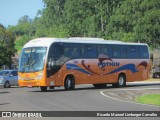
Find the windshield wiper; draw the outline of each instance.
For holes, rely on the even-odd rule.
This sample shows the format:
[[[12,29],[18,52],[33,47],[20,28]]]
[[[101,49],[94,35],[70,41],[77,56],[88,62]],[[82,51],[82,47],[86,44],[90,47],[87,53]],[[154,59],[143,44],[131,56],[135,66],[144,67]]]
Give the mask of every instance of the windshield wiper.
[[[33,72],[35,72],[34,68],[33,64],[35,63],[36,59],[34,59],[30,65],[30,67],[32,67],[33,68]]]
[[[29,62],[29,58],[24,66],[23,65],[22,73],[24,73],[24,67],[25,69],[28,65],[29,67],[30,68],[28,69],[33,68],[33,72],[35,72],[33,64],[34,64],[36,60],[33,60],[31,64],[29,64],[28,60]]]
[[[25,69],[28,65],[29,67],[29,58],[28,56],[27,61],[23,67],[22,69],[22,73],[24,73],[24,67]]]

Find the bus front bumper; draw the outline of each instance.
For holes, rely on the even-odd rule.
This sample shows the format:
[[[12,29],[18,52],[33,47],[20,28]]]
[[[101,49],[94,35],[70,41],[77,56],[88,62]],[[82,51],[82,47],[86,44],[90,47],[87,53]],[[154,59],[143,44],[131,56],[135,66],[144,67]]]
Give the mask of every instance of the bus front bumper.
[[[29,81],[23,81],[19,80],[18,82],[20,87],[35,87],[44,86],[46,85],[42,85],[42,84],[39,80]]]

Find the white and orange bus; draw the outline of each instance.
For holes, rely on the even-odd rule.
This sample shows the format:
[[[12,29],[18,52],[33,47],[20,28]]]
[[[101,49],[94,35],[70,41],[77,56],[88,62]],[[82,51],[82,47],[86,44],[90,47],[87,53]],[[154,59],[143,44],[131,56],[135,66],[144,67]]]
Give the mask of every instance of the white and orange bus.
[[[22,50],[19,63],[19,78],[18,83],[19,81],[19,86],[36,87],[40,87],[42,91],[46,91],[49,86],[50,89],[54,89],[54,87],[64,86],[65,90],[70,90],[75,88],[75,85],[82,84],[93,84],[94,87],[104,87],[108,84],[112,84],[113,86],[120,87],[124,87],[126,84],[126,82],[139,81],[145,80],[149,78],[150,74],[149,55],[149,50],[147,44],[139,43],[129,43],[117,41],[112,41],[96,38],[39,38],[30,41],[26,43]]]

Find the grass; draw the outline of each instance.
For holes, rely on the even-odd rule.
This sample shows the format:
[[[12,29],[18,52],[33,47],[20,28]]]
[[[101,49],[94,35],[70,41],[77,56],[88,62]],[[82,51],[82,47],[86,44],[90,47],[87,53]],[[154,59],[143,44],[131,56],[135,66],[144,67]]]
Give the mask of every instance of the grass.
[[[135,101],[140,103],[147,104],[160,106],[160,94],[149,94],[145,95],[137,97]]]
[[[16,50],[19,51],[21,50],[23,46],[15,46]]]
[[[18,55],[20,55],[21,51],[23,46],[15,46],[15,48],[17,51]]]

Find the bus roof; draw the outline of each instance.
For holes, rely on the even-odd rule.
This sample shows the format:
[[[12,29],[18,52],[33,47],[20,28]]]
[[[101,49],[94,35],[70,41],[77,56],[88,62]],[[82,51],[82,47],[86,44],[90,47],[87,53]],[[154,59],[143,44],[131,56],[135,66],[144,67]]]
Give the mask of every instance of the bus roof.
[[[148,45],[144,43],[131,43],[125,42],[114,40],[105,40],[101,38],[93,38],[81,37],[83,38],[79,37],[73,37],[71,38],[40,38],[34,39],[25,44],[23,48],[32,47],[39,47],[37,46],[44,47],[49,47],[52,43],[56,42],[71,43],[86,43],[101,44],[111,44],[126,45]]]

